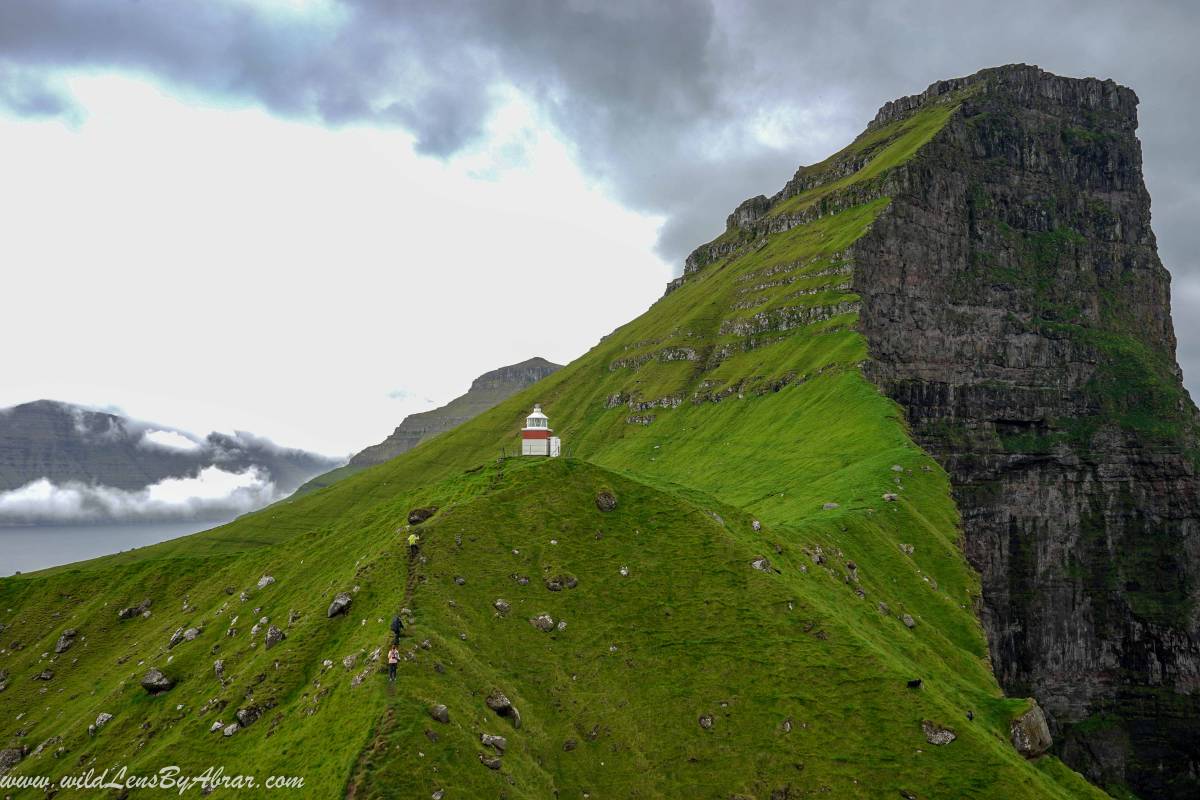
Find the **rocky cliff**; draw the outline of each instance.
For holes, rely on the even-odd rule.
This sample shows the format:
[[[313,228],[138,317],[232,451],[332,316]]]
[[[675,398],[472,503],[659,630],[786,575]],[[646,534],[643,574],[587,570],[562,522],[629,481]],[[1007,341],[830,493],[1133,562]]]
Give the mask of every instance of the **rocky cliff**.
[[[487,372],[475,379],[467,392],[439,408],[407,416],[387,439],[360,452],[351,458],[350,467],[360,468],[385,462],[438,434],[455,427],[489,409],[518,391],[557,371],[562,367],[539,356],[525,361]]]
[[[966,553],[983,578],[982,609],[995,673],[1008,694],[1034,696],[1047,710],[1061,756],[1097,783],[1130,786],[1146,797],[1194,797],[1200,789],[1200,499],[1196,410],[1181,383],[1169,306],[1169,275],[1157,257],[1137,137],[1136,94],[1110,81],[1063,78],[1021,64],[935,84],[924,93],[886,104],[853,148],[818,166],[802,168],[781,193],[744,202],[728,219],[726,235],[689,256],[683,279],[731,253],[752,250],[765,236],[874,198],[891,198],[888,206],[846,254],[861,303],[859,326],[870,344],[865,374],[905,408],[915,438],[947,468],[964,521]],[[945,119],[910,159],[843,188],[838,181],[869,170],[878,132],[918,116]]]

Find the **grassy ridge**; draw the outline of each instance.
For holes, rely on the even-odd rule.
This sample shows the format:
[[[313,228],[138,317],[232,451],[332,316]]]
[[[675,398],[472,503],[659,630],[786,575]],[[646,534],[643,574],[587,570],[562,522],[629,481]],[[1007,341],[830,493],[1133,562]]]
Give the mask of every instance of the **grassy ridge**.
[[[711,264],[575,362],[491,410],[387,463],[207,533],[78,565],[0,581],[0,664],[11,684],[0,696],[0,745],[64,738],[16,767],[17,774],[58,774],[122,763],[142,772],[172,762],[193,773],[212,763],[236,772],[303,774],[312,797],[425,797],[443,788],[447,797],[792,797],[823,792],[838,797],[1101,797],[1052,757],[1027,763],[1008,744],[1008,722],[1025,701],[1003,698],[988,668],[984,638],[973,612],[980,589],[958,546],[958,521],[945,474],[908,438],[899,410],[860,375],[864,353],[844,251],[887,206],[886,197],[772,236],[754,250]],[[534,401],[542,402],[572,458],[548,461],[496,458],[515,449],[520,421]],[[387,621],[402,604],[416,612],[397,686],[384,685],[369,654],[387,641]],[[872,133],[882,143],[932,136],[950,111],[939,107]],[[422,529],[424,562],[408,563],[400,540],[406,511],[420,504],[441,509]],[[228,738],[208,729],[247,705],[265,708],[260,721]],[[509,747],[497,772],[478,762],[480,733],[505,734]],[[488,710],[482,700],[495,688],[507,694],[523,714],[520,731]],[[151,664],[180,680],[165,696],[148,697],[136,681]],[[288,638],[270,651],[248,629],[262,615],[285,630]],[[40,657],[67,626],[87,637],[56,659]],[[334,593],[358,588],[348,618],[324,618]],[[925,742],[923,719],[953,729],[958,739],[940,747]],[[152,617],[117,622],[116,609],[152,597]],[[896,149],[879,148],[891,161],[862,168],[859,180],[873,180],[900,161]],[[540,612],[568,622],[564,630],[543,634],[527,621]],[[601,487],[617,492],[618,510],[603,515],[592,501]],[[174,630],[202,625],[199,639],[165,649]],[[449,706],[450,724],[435,723],[425,711],[432,702]],[[574,576],[576,588],[550,592],[543,578]],[[101,710],[115,716],[94,738],[85,729]],[[212,673],[216,658],[225,659],[225,684]],[[52,681],[31,678],[52,660]]]

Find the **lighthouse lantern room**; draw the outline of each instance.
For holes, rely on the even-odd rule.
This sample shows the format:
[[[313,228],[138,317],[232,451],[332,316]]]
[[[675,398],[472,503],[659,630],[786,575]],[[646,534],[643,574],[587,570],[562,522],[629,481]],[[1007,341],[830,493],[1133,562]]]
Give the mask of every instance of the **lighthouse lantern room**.
[[[542,456],[557,457],[560,452],[560,441],[558,437],[553,436],[553,431],[549,428],[547,416],[542,412],[540,404],[535,404],[532,413],[527,416],[525,426],[522,430],[522,456]]]

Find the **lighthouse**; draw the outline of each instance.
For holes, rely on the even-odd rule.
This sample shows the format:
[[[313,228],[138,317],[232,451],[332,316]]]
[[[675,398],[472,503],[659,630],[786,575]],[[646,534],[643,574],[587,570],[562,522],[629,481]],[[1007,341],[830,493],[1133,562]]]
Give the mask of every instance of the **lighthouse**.
[[[549,428],[547,416],[543,413],[540,404],[535,404],[532,413],[526,417],[526,423],[521,432],[522,436],[522,456],[542,456],[557,457],[560,453],[560,441],[558,437],[553,436],[553,431]]]

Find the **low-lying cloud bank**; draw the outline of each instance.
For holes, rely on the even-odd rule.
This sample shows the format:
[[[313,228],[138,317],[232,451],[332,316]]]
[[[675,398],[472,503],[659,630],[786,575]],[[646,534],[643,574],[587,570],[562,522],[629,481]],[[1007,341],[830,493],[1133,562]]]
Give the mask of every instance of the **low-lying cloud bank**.
[[[139,490],[131,491],[100,485],[89,485],[79,482],[67,482],[59,485],[43,477],[12,491],[0,493],[0,524],[30,524],[76,522],[85,523],[118,520],[135,521],[192,519],[223,519],[260,508],[282,497],[266,471],[254,466],[240,472],[227,471],[216,466],[207,466],[191,477],[169,477]]]

